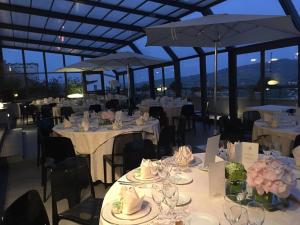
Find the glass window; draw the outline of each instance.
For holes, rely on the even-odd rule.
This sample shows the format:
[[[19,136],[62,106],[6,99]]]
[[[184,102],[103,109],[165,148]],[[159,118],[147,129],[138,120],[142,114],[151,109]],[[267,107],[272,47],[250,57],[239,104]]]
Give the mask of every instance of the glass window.
[[[65,80],[64,73],[48,73],[48,95],[54,97],[64,96],[65,94]]]
[[[65,62],[66,66],[76,63],[81,61],[81,57],[79,56],[69,55],[65,55]]]
[[[4,62],[6,66],[5,66],[7,71],[13,73],[24,73],[24,69],[22,55],[22,50],[16,49],[4,48],[2,49]]]
[[[222,54],[218,54],[218,64],[217,85],[217,113],[220,114],[227,114],[229,113],[229,109],[228,104],[229,106],[228,91],[228,54],[226,53],[220,53]],[[214,55],[210,55],[206,57],[207,82],[207,94],[211,113],[212,111],[213,113],[213,98],[214,76]]]
[[[121,75],[119,76],[120,90],[120,94],[122,94],[127,96],[128,94],[128,88],[127,90],[128,84],[128,78],[127,74],[123,74],[125,75]]]
[[[292,105],[296,105],[298,94],[297,84],[298,80],[298,51],[297,46],[293,46],[289,47],[276,49],[272,49],[265,52],[266,65],[265,70],[265,75],[267,84],[266,88],[265,97],[266,104]],[[279,83],[275,85],[269,85],[268,82],[269,80],[273,80]]]
[[[110,82],[111,80],[115,80],[115,76],[113,72],[107,71],[104,73],[104,75],[105,91],[107,92],[112,91],[110,86]]]
[[[300,14],[300,1],[298,0],[292,0],[293,3],[298,13],[299,16]]]
[[[94,73],[96,74],[86,74],[87,87],[87,91],[90,92],[95,92],[101,90],[101,78],[99,73]]]
[[[180,63],[181,80],[182,88],[182,96],[188,97],[200,92],[200,73],[199,58],[193,58],[191,59],[185,60],[181,60]]]
[[[179,58],[181,58],[189,56],[196,56],[197,54],[196,52],[193,48],[189,47],[171,47],[171,48]]]
[[[45,97],[47,94],[46,90],[45,92],[46,84],[46,77],[44,73],[29,73],[31,74],[27,74],[27,96],[30,98],[38,98]]]
[[[145,46],[146,44],[146,37],[144,37],[139,39],[134,42],[137,46],[142,52],[143,54],[159,58],[170,60],[170,58],[169,56],[162,47],[154,46]]]
[[[32,51],[26,50],[24,51],[25,57],[26,73],[44,73],[45,71],[43,54],[42,52]]]
[[[260,52],[255,52],[251,53],[237,55],[237,84],[238,106],[238,116],[241,117],[243,112],[245,111],[247,107],[260,105],[260,60]]]
[[[165,89],[164,80],[163,71],[161,67],[157,68],[155,68],[154,71],[154,79],[156,95],[159,96],[161,96],[165,94]]]
[[[175,87],[176,89],[175,84],[174,71],[174,67],[173,65],[171,66],[164,67],[164,72],[165,84],[167,88],[166,93],[166,95],[171,96],[175,96]]]
[[[211,8],[214,14],[228,13],[235,14],[252,14],[273,15],[285,15],[285,14],[278,0],[243,0],[244,1],[236,0],[226,0],[228,1],[224,1],[221,3],[216,5]]]
[[[47,72],[54,72],[58,69],[64,66],[63,63],[63,56],[62,54],[50,53],[46,53],[46,58]]]
[[[67,94],[82,93],[83,93],[82,77],[81,73],[66,73],[67,79]]]
[[[135,93],[135,95],[137,103],[146,98],[149,98],[150,96],[149,76],[148,70],[146,67],[145,69],[135,70],[134,71]]]

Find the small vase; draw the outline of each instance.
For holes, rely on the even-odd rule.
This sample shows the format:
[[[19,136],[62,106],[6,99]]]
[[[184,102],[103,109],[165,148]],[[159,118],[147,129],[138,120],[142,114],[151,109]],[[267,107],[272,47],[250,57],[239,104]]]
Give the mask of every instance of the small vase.
[[[270,193],[265,193],[261,195],[258,194],[255,188],[254,187],[253,194],[253,200],[254,200],[262,204],[264,208],[268,211],[274,211],[283,209],[289,206],[288,201],[287,199],[280,198],[274,194],[269,192]]]

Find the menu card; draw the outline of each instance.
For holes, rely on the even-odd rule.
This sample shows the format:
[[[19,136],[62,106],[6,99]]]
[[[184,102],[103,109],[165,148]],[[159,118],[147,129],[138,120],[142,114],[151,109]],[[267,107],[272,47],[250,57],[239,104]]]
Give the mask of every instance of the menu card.
[[[236,145],[236,162],[243,164],[246,170],[255,162],[257,161],[258,157],[259,144],[257,143],[245,142],[241,142]]]
[[[225,195],[225,161],[219,161],[221,162],[211,163],[209,164],[209,168],[208,172],[209,178],[209,193],[210,197],[221,197]]]
[[[205,158],[204,163],[204,167],[208,167],[210,164],[215,162],[215,158],[217,154],[219,149],[220,135],[216,135],[218,136],[215,136],[208,138],[206,148]]]

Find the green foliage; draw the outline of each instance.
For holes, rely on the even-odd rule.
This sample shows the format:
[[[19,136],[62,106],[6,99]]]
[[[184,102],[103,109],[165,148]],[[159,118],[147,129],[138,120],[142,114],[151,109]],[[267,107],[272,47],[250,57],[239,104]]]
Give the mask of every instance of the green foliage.
[[[83,86],[81,81],[76,79],[77,80],[68,80],[67,91],[68,96],[70,94],[78,93],[82,94],[83,92]]]
[[[243,165],[239,163],[235,163],[231,162],[232,163],[228,163],[225,168],[225,174],[226,178],[230,180],[230,181],[245,180],[246,180],[247,176],[247,173]]]

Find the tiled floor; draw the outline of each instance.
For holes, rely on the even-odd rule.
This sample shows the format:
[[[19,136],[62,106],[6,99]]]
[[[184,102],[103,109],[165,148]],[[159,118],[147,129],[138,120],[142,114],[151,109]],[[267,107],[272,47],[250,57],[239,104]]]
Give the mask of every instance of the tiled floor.
[[[28,127],[24,127],[25,134],[26,133],[24,158],[19,157],[15,157],[7,159],[5,164],[5,160],[2,160],[2,164],[0,161],[0,180],[1,178],[0,187],[0,203],[5,208],[13,202],[17,198],[28,190],[33,189],[38,190],[42,196],[41,178],[40,177],[41,175],[40,168],[37,167],[36,162],[36,131],[34,127],[30,126]],[[205,126],[201,123],[197,123],[197,131],[195,135],[193,131],[187,131],[186,143],[193,146],[202,145],[206,143],[207,137],[212,134],[212,129],[207,126]],[[102,184],[98,184],[95,186],[96,196],[102,198],[105,194],[105,189]],[[49,197],[45,204],[50,221],[51,219],[51,197]],[[74,224],[67,221],[64,221],[59,224]],[[63,202],[61,206],[63,209],[67,204]],[[3,208],[0,204],[0,209]]]

